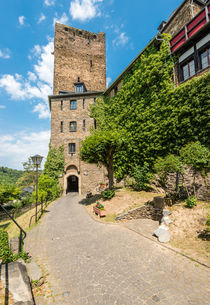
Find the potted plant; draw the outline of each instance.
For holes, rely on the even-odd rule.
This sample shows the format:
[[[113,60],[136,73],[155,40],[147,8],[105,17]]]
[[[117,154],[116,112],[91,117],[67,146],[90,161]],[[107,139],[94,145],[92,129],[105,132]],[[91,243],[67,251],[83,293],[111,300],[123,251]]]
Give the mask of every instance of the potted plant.
[[[100,182],[99,185],[100,185],[100,189],[104,189],[105,187],[105,183],[104,182]]]
[[[99,202],[98,201],[94,207],[93,208],[93,212],[94,210],[95,214],[99,215],[101,217],[105,217],[106,215],[106,211],[104,210],[104,206]]]

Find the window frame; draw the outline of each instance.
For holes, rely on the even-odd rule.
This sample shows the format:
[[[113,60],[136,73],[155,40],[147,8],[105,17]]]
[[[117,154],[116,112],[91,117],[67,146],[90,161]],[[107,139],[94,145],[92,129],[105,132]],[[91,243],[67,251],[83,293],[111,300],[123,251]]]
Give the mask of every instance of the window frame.
[[[196,66],[195,53],[194,53],[182,62],[179,65],[179,82],[184,82],[188,80],[192,77],[196,75],[197,69],[196,71]],[[190,69],[190,64],[193,60],[194,66],[194,74],[192,75],[189,73],[191,72]],[[186,65],[187,67],[188,72],[188,76],[185,80],[184,75],[184,71],[183,69]]]
[[[76,110],[77,109],[77,104],[77,100],[70,100],[70,110]],[[72,105],[76,104],[74,105],[76,105],[75,107],[72,107]]]
[[[76,152],[76,143],[69,143],[68,146],[68,153],[71,154],[75,154]],[[72,151],[71,147],[75,147],[74,148]]]
[[[70,121],[69,124],[69,131],[72,132],[77,132],[77,122],[75,121]],[[71,127],[74,126],[74,128]]]
[[[199,55],[198,54],[199,58],[199,64],[201,72],[203,70],[204,70],[210,66],[210,44],[207,44],[198,51]],[[202,57],[201,57],[205,52],[207,55],[207,65],[206,67],[202,67]]]

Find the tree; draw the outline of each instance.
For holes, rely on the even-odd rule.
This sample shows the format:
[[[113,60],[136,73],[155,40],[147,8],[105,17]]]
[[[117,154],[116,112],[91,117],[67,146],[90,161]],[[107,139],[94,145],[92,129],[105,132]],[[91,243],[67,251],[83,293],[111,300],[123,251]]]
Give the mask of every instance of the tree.
[[[193,169],[193,184],[194,194],[196,197],[195,181],[195,177],[197,172],[203,172],[203,174],[205,174],[209,171],[210,165],[210,150],[203,145],[198,141],[197,142],[188,144],[182,148],[180,152],[180,156],[184,163],[189,166]]]
[[[0,186],[0,204],[3,204],[16,199],[20,199],[21,194],[21,190],[15,185],[14,184],[12,185],[3,184],[1,185]]]
[[[24,187],[35,186],[36,180],[36,171],[35,171],[33,163],[31,158],[30,156],[26,162],[23,162],[24,173],[23,173],[22,177],[19,178],[17,182],[17,185],[21,187]]]
[[[45,174],[43,174],[39,177],[38,186],[38,201],[41,202],[45,202],[54,200],[58,197],[59,197],[61,189],[57,181]]]
[[[47,159],[44,166],[44,174],[49,176],[49,177],[58,181],[59,175],[62,174],[63,174],[64,168],[64,147],[62,146],[61,145],[58,149],[51,147],[51,143],[49,146],[49,150],[48,154]]]
[[[125,140],[122,133],[114,130],[97,130],[93,132],[92,131],[91,135],[84,140],[80,152],[80,156],[83,161],[90,163],[94,163],[99,165],[99,166],[103,165],[107,168],[109,183],[109,189],[113,189],[113,168],[114,154],[119,151],[122,146],[125,142]]]

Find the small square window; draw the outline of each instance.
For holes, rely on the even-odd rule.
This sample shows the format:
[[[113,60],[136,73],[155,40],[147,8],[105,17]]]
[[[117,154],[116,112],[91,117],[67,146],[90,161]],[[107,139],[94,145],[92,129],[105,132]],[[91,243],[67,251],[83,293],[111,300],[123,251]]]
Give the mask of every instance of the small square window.
[[[70,132],[76,132],[77,130],[77,122],[75,121],[73,121],[69,123],[69,126]]]
[[[203,52],[202,52],[200,56],[201,64],[201,68],[203,69],[207,68],[210,64],[210,48],[208,48]]]
[[[69,153],[75,153],[76,151],[76,144],[74,143],[70,143],[69,146]]]
[[[77,108],[77,101],[76,100],[72,100],[71,102],[70,100],[70,110],[76,110]]]

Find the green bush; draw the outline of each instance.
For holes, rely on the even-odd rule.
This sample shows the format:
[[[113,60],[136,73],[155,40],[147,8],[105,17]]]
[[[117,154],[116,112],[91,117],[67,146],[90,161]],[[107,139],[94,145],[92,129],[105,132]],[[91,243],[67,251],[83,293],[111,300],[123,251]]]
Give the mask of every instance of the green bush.
[[[9,242],[8,233],[2,229],[0,229],[0,259],[1,259],[3,263],[8,263],[12,261],[13,261],[13,254],[9,246]]]
[[[22,198],[21,202],[23,207],[24,206],[29,206],[33,204],[34,200],[32,196],[32,194],[28,193],[30,194],[28,194],[23,198]]]
[[[115,195],[115,190],[113,189],[109,189],[102,192],[102,197],[105,199],[110,199],[114,197]]]
[[[185,202],[185,206],[188,208],[194,208],[192,207],[197,206],[197,200],[195,196],[191,196],[187,198]]]
[[[148,163],[145,162],[143,166],[139,166],[139,165],[134,167],[131,176],[135,179],[135,183],[134,188],[138,191],[145,190],[149,190],[149,185],[153,177],[153,175],[150,171]]]

